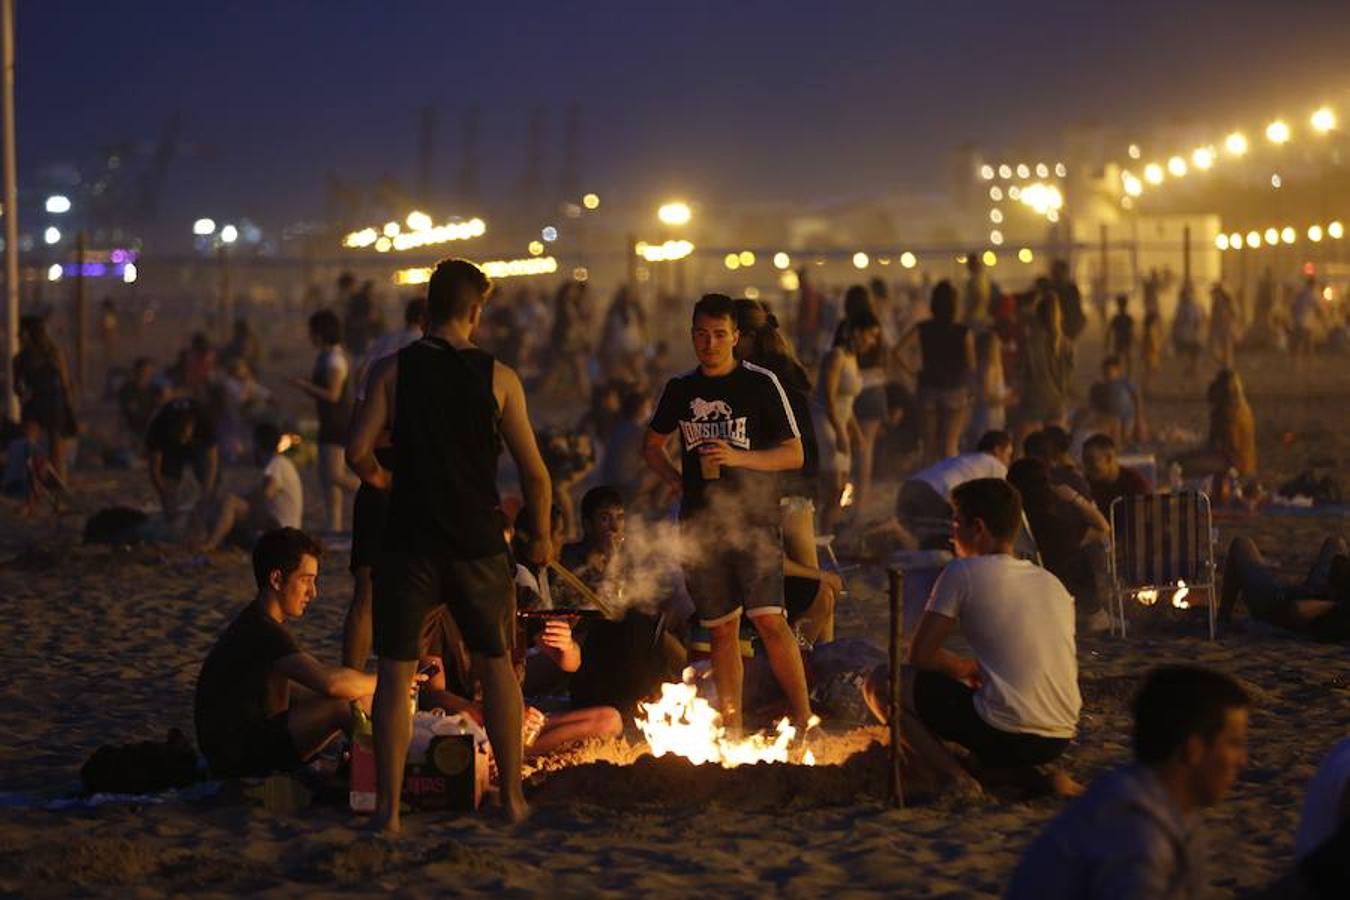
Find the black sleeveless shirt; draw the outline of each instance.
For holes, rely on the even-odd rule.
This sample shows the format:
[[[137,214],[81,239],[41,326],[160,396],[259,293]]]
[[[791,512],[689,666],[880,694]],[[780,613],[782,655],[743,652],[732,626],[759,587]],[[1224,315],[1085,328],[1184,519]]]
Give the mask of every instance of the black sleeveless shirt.
[[[394,474],[384,536],[384,550],[430,554],[442,559],[479,559],[505,552],[506,548],[495,512],[500,504],[496,482],[499,447],[499,412],[492,388],[494,357],[478,348],[457,350],[441,338],[426,337],[399,351],[394,406],[393,436]]]
[[[929,319],[918,325],[922,364],[917,383],[921,387],[947,390],[965,387],[969,375],[965,350],[967,327],[956,323],[944,323]]]

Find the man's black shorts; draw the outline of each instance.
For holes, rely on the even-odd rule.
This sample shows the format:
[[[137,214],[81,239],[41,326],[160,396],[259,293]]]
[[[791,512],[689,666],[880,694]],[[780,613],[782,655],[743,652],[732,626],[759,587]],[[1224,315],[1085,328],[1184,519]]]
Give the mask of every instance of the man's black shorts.
[[[203,749],[211,775],[218,778],[239,777],[258,777],[277,772],[290,771],[300,767],[303,763],[293,743],[288,726],[288,710],[262,720],[246,724],[222,746]]]
[[[914,703],[919,719],[939,737],[956,742],[970,750],[986,769],[1009,769],[1045,764],[1060,756],[1069,743],[1068,738],[1052,738],[1033,734],[1003,731],[990,725],[980,717],[974,706],[974,693],[968,686],[945,675],[929,671],[913,670],[913,691]]]
[[[782,615],[784,611],[783,560],[781,531],[775,526],[755,529],[753,536],[737,535],[721,540],[705,536],[699,540],[700,549],[682,564],[687,589],[703,626],[710,628],[724,623],[744,612],[749,618],[764,615]]]
[[[354,575],[358,569],[365,567],[373,568],[380,557],[389,498],[389,492],[375,488],[363,482],[355,494],[352,519],[352,543],[350,555],[349,570]]]
[[[426,555],[395,551],[383,551],[374,569],[373,632],[375,654],[382,658],[405,661],[419,658],[419,638],[425,618],[438,603],[446,606],[459,629],[469,652],[498,657],[510,651],[514,643],[515,587],[509,557],[504,553],[476,560],[434,559]]]

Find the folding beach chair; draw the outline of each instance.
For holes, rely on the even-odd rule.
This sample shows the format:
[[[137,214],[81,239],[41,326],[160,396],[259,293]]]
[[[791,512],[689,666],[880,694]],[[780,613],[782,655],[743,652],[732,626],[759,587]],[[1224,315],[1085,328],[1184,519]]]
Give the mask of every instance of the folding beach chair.
[[[1201,591],[1206,592],[1210,640],[1216,638],[1217,600],[1211,507],[1208,496],[1202,492],[1187,492],[1118,497],[1110,506],[1111,543],[1110,572],[1121,636],[1126,637],[1125,601],[1144,592],[1177,589],[1184,583],[1189,590],[1188,600]]]

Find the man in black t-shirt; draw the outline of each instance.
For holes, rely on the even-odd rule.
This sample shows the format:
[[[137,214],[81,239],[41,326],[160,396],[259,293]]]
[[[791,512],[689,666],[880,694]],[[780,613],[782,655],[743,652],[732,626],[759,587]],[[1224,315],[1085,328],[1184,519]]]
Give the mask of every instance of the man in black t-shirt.
[[[216,430],[208,412],[202,404],[192,398],[179,398],[165,403],[154,416],[147,429],[146,442],[150,479],[161,501],[165,518],[171,521],[178,515],[177,496],[184,469],[190,466],[200,489],[202,500],[213,499],[219,483],[219,459]]]
[[[788,699],[793,723],[802,731],[811,716],[800,649],[784,615],[779,472],[799,469],[803,462],[802,441],[787,398],[777,378],[767,370],[735,359],[734,351],[739,335],[735,322],[733,301],[722,294],[705,295],[694,307],[692,337],[700,367],[668,382],[654,414],[644,448],[644,457],[653,471],[682,495],[680,511],[683,562],[686,582],[702,623],[711,633],[713,671],[725,726],[740,728],[743,667],[738,642],[742,610],[757,627],[774,674]],[[677,470],[665,452],[668,437],[679,433],[682,467]]]
[[[325,666],[301,648],[286,626],[286,620],[300,617],[313,599],[322,545],[298,529],[282,528],[263,534],[253,549],[253,568],[258,590],[254,600],[237,615],[210,651],[199,674],[195,698],[195,720],[199,746],[214,777],[259,776],[295,768],[316,755],[340,730],[349,727],[353,699],[367,705],[375,687],[375,677],[349,668]],[[289,696],[292,681],[319,695],[293,702]]]

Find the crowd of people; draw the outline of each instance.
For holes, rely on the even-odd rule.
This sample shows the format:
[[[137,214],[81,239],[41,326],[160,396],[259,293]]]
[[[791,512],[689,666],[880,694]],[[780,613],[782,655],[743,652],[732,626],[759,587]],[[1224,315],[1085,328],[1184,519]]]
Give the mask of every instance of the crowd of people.
[[[908,426],[919,445],[885,522],[865,526],[902,546],[950,552],[911,640],[903,683],[906,739],[938,769],[996,791],[1006,785],[1076,797],[1084,790],[1055,764],[1079,732],[1077,636],[1107,629],[1112,503],[1157,487],[1119,457],[1147,439],[1146,389],[1163,348],[1155,278],[1146,286],[1144,327],[1137,333],[1124,295],[1103,326],[1108,355],[1084,403],[1075,396],[1074,361],[1087,322],[1081,298],[1063,263],[1021,295],[1004,295],[972,255],[966,284],[932,284],[926,317],[897,301],[883,282],[853,286],[832,304],[805,278],[794,330],[760,300],[705,294],[687,319],[696,367],[669,378],[670,351],[634,293],[620,289],[595,328],[584,282],[565,282],[551,307],[526,290],[492,306],[492,283],[471,262],[447,259],[434,269],[425,297],[407,302],[402,328],[381,333],[368,289],[341,282],[338,312],[319,309],[307,321],[316,356],[310,374],[285,380],[313,403],[326,537],[350,532],[353,588],[344,622],[341,665],[328,666],[302,649],[287,627],[313,601],[324,542],[302,531],[304,489],[273,399],[257,380],[262,349],[243,319],[221,349],[197,334],[168,367],[138,358],[113,391],[127,446],[140,442],[165,521],[178,520],[184,474],[197,482],[194,546],[207,553],[227,544],[251,549],[256,595],[223,633],[203,664],[195,698],[199,744],[215,776],[284,772],[311,760],[370,710],[378,780],[374,828],[398,831],[400,793],[415,707],[462,716],[485,729],[495,761],[501,807],[514,822],[527,816],[521,759],[630,728],[638,703],[701,657],[709,694],[731,734],[784,714],[803,736],[824,709],[811,690],[812,654],[833,643],[842,575],[820,557],[831,536],[864,527],[855,510],[900,470],[885,442]],[[1032,847],[1013,881],[1012,896],[1098,896],[1113,883],[1139,885],[1129,896],[1186,896],[1200,880],[1194,811],[1220,801],[1244,761],[1248,695],[1227,677],[1196,668],[1154,671],[1136,699],[1136,766],[1098,781]],[[1250,541],[1229,548],[1219,615],[1227,620],[1241,601],[1253,617],[1335,641],[1350,632],[1350,554],[1330,539],[1308,579],[1292,587],[1277,580]],[[26,320],[15,377],[24,401],[23,434],[10,444],[5,489],[14,482],[63,484],[74,415],[66,363],[38,320]],[[1256,473],[1255,421],[1234,363],[1239,312],[1221,288],[1213,293],[1208,347],[1215,361],[1208,440],[1175,458],[1183,478],[1205,479],[1215,494]],[[577,429],[535,428],[526,396],[590,401]],[[1174,350],[1190,370],[1199,358],[1193,291],[1182,285],[1173,332]],[[866,707],[884,721],[888,666],[859,673]],[[243,495],[221,490],[222,466],[251,458],[260,474]],[[498,492],[498,454],[506,448],[522,494],[516,506]],[[670,538],[659,554],[631,549],[629,520]],[[748,669],[772,689],[747,691]],[[958,631],[973,656],[948,649]]]

